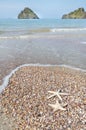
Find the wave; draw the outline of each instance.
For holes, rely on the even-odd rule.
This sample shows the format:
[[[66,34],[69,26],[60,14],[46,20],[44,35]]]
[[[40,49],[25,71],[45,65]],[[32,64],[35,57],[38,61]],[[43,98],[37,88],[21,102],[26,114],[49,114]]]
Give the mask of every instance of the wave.
[[[62,31],[67,32],[71,32],[82,31],[86,31],[86,28],[75,28],[77,27],[73,28],[75,27],[71,28],[73,27],[69,28],[71,27],[67,28],[63,28],[65,27],[59,28],[60,27],[56,28],[49,28],[45,27],[47,28],[42,28],[34,29],[30,30],[30,33],[41,33],[54,32],[64,32]]]
[[[60,32],[65,32],[63,33],[68,32],[68,33],[71,32],[86,32],[86,28],[37,28],[39,29],[34,29],[28,31],[28,33],[26,29],[26,32],[24,29],[24,32],[26,34],[22,34],[23,32],[21,31],[16,32],[12,31],[12,32],[9,31],[5,33],[4,31],[5,35],[3,34],[4,35],[0,35],[0,39],[2,40],[3,39],[26,39],[32,37],[36,37],[40,35],[38,34],[43,34],[39,36],[43,36],[42,35],[46,36],[46,33],[51,34],[52,32],[52,34]]]
[[[74,70],[81,71],[81,72],[85,72],[86,74],[86,70],[85,69],[77,68],[76,67],[63,64],[62,65],[58,65],[56,66],[67,68]]]
[[[17,36],[1,36],[0,39],[26,39],[30,36],[28,35],[21,35]]]
[[[85,45],[86,45],[86,42],[80,42]]]
[[[31,34],[33,35],[25,35],[13,36],[4,36],[0,37],[0,40],[4,40],[9,39],[9,40],[14,39],[27,39],[30,38],[28,39],[33,38],[46,37],[48,36],[44,34],[42,35],[41,35],[37,34],[39,35],[35,34],[36,35]]]
[[[7,86],[9,82],[9,80],[13,74],[21,68],[23,67],[32,66],[38,66],[42,67],[40,66],[44,67],[55,66],[59,67],[57,66],[62,67],[63,67],[75,70],[83,72],[86,72],[86,70],[81,69],[79,68],[75,68],[70,66],[64,65],[57,65],[45,64],[41,64],[37,63],[39,64],[24,64],[19,66],[13,70],[12,69],[11,73],[6,76],[3,80],[2,86],[1,84],[0,87],[0,93],[2,93],[2,92]]]
[[[52,32],[73,32],[82,31],[86,31],[86,28],[54,28],[49,30]]]

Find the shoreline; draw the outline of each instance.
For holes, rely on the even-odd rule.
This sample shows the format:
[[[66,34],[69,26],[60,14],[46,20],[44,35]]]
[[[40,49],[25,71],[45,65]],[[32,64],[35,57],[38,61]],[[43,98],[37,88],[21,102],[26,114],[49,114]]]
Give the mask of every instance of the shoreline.
[[[0,130],[85,130],[86,126],[86,47],[86,20],[62,20],[52,19],[54,20],[49,19],[29,20],[27,23],[27,19],[21,20],[13,19],[0,19],[1,26],[0,39]],[[60,104],[62,109],[56,110],[50,106],[55,106],[55,102],[56,103]],[[52,97],[52,91],[59,92],[60,97],[56,95]]]
[[[46,130],[50,129],[53,130],[58,129],[60,130],[65,129],[70,130],[75,129],[73,130],[80,129],[84,129],[85,127],[85,114],[86,96],[85,92],[86,86],[86,74],[82,72],[73,70],[67,68],[55,66],[44,66],[46,67],[40,66],[24,66],[20,68],[17,69],[12,75],[9,80],[9,82],[7,86],[4,91],[0,94],[0,106],[2,109],[0,110],[0,114],[2,118],[0,120],[6,116],[6,120],[2,120],[5,122],[1,124],[0,123],[0,128],[4,128],[4,124],[8,128],[9,125],[9,129],[10,130],[17,130],[19,129],[24,130],[22,129],[28,130],[26,129],[33,130],[41,130],[45,129]],[[55,91],[60,90],[65,93],[69,93],[69,96],[62,96],[63,102],[63,103],[67,103],[66,110],[67,111],[61,111],[59,110],[54,113],[53,114],[52,108],[47,104],[53,104],[57,98],[55,97],[52,99],[48,100],[47,98],[49,95],[48,91]],[[11,121],[12,118],[12,121],[10,125],[7,123]]]
[[[73,67],[66,65],[56,65],[46,64],[42,64],[36,63],[38,64],[23,64],[19,66],[14,69],[7,75],[3,78],[3,81],[1,85],[0,86],[0,93],[3,91],[8,84],[11,77],[14,73],[23,67],[27,67],[31,66],[34,67],[32,66],[37,67],[35,66],[42,67],[57,67],[64,68],[77,71],[84,73],[86,73],[86,70],[85,70],[78,68]]]

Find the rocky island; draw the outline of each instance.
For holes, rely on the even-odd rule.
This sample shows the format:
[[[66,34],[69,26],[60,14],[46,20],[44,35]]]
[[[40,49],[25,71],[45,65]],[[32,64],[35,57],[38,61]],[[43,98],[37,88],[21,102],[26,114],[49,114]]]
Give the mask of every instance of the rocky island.
[[[26,7],[27,8],[23,8],[25,9],[19,13],[18,18],[19,19],[39,19],[39,18],[30,8]]]
[[[86,13],[84,9],[85,8],[78,8],[78,9],[73,11],[73,12],[68,13],[70,14],[64,14],[62,17],[62,19],[86,19]]]

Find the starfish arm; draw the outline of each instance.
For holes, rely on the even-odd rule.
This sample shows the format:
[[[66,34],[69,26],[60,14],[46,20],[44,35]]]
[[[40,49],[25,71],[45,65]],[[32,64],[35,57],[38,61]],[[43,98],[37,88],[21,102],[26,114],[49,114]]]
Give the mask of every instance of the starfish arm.
[[[66,109],[62,107],[60,103],[59,103],[57,99],[56,103],[60,111],[61,110],[66,110]]]
[[[58,98],[62,101],[62,99],[60,95],[59,94],[58,92],[57,94]]]
[[[48,91],[48,92],[54,94],[48,97],[48,99],[49,99],[55,96],[59,96],[58,97],[62,102],[62,99],[59,92],[58,91],[56,92],[52,91]]]
[[[56,91],[57,92],[53,91],[47,91],[50,93],[55,94],[56,93],[60,95],[70,95],[68,93],[64,93],[60,92],[60,90]]]
[[[49,104],[50,107],[52,107],[53,111],[54,112],[58,110],[64,110],[62,111],[66,110],[66,109],[62,107],[60,103],[59,104],[58,99],[55,104]]]
[[[65,111],[66,109],[62,107],[59,109]]]
[[[46,98],[49,99],[57,95],[55,94],[53,94],[50,96]]]
[[[56,106],[53,104],[47,104],[53,108]]]
[[[57,111],[58,109],[55,104],[48,104],[53,110],[53,112]]]
[[[55,112],[60,109],[55,108],[54,107],[53,112]]]
[[[53,94],[57,93],[54,91],[48,91],[49,93]]]
[[[60,95],[70,95],[67,93],[61,93],[59,92]]]
[[[60,92],[60,90],[56,91],[57,92],[53,91],[47,91],[52,94],[52,95],[47,98],[49,99],[55,96],[59,96],[58,97],[62,102],[62,99],[60,95],[70,95],[68,93],[64,93]]]

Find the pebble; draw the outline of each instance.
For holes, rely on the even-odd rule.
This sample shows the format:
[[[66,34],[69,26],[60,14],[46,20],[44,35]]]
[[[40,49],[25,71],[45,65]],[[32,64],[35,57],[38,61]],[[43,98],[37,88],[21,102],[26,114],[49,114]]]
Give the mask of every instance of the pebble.
[[[78,71],[65,68],[55,67],[36,67],[38,66],[33,67],[29,66],[30,67],[23,67],[16,72],[10,79],[9,83],[5,90],[0,94],[0,105],[2,108],[2,112],[0,112],[0,116],[4,113],[5,116],[9,117],[8,120],[13,119],[12,123],[17,124],[13,126],[15,130],[81,130],[81,129],[85,130],[86,122],[86,90],[85,92],[86,86],[86,74]],[[48,91],[56,91],[59,89],[63,92],[68,93],[71,95],[69,96],[64,96],[63,101],[63,102],[68,104],[66,107],[66,111],[56,111],[54,114],[48,104],[53,104],[53,99],[49,100],[47,99],[48,93]],[[11,125],[9,130],[12,130]],[[3,124],[2,124],[0,128],[2,128]]]

